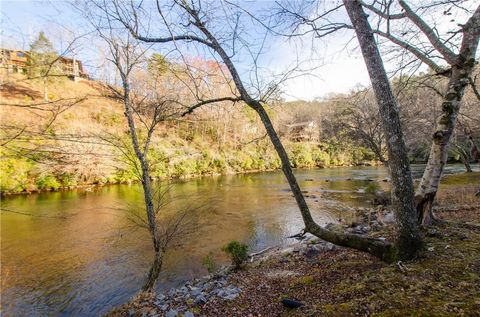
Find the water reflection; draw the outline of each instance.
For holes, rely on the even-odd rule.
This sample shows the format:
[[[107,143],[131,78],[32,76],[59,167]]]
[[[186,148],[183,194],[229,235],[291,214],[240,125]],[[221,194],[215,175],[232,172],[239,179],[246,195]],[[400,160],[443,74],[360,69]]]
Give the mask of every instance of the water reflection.
[[[94,188],[91,192],[81,190],[11,197],[3,200],[1,207],[32,214],[28,216],[12,213],[1,213],[1,239],[2,315],[7,316],[21,316],[68,315],[83,316],[100,315],[126,300],[139,289],[153,257],[150,238],[148,232],[133,225],[129,218],[130,213],[143,212],[137,206],[142,203],[141,188],[137,185]],[[281,172],[202,178],[173,182],[170,194],[172,202],[168,207],[172,212],[193,204],[204,206],[196,211],[196,230],[182,239],[182,245],[167,252],[159,287],[168,288],[193,277],[205,274],[206,270],[201,266],[202,258],[211,251],[219,262],[226,261],[219,248],[232,239],[246,242],[254,252],[269,246],[290,243],[286,237],[302,230],[302,220]],[[345,216],[342,205],[365,205],[364,196],[359,189],[365,188],[372,180],[380,181],[388,177],[384,168],[346,168],[296,171],[301,187],[305,192],[314,217],[319,223],[326,223]],[[414,167],[414,177],[421,175],[422,167]],[[455,166],[448,171],[462,170]]]

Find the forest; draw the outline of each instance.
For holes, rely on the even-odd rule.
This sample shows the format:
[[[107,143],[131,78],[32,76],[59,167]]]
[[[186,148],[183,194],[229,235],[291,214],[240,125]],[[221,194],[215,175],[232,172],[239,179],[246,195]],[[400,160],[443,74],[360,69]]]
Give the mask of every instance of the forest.
[[[480,307],[480,164],[480,49],[480,6],[472,0],[427,1],[383,0],[304,1],[144,1],[90,0],[46,5],[43,13],[32,13],[29,32],[4,25],[5,41],[1,50],[0,77],[0,175],[2,246],[2,312],[7,316],[73,315],[147,316],[476,316]],[[48,12],[62,12],[66,15],[42,29],[34,21],[45,19]],[[363,71],[343,73],[342,58]],[[23,14],[7,6],[6,15],[11,21]],[[333,81],[339,90],[321,92]],[[329,73],[329,62],[338,68]],[[34,0],[23,5],[39,5]]]

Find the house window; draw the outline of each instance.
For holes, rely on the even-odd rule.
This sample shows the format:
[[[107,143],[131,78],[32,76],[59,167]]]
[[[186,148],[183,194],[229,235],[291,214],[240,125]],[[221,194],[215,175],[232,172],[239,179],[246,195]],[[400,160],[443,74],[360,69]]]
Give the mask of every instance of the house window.
[[[25,53],[23,52],[18,52],[16,53],[17,57],[25,57]]]

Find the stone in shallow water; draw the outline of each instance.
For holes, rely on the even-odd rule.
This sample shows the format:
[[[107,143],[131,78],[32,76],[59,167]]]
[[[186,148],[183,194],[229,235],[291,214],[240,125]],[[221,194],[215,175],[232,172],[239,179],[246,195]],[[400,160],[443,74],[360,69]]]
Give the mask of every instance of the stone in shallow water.
[[[239,296],[239,294],[237,293],[232,293],[234,294],[230,294],[224,297],[223,298],[227,300],[232,300]]]
[[[199,288],[195,287],[191,287],[190,294],[194,297],[195,297],[201,294],[201,290]]]
[[[179,314],[178,313],[176,310],[172,309],[168,311],[165,316],[168,317],[175,317]]]
[[[184,317],[194,317],[194,314],[192,312],[188,311],[184,313]]]
[[[158,305],[158,306],[162,311],[166,311],[167,310],[169,306],[166,304],[161,304],[163,305]]]
[[[207,300],[204,295],[201,294],[197,296],[194,301],[193,305],[196,306],[202,305],[206,303],[207,301]]]

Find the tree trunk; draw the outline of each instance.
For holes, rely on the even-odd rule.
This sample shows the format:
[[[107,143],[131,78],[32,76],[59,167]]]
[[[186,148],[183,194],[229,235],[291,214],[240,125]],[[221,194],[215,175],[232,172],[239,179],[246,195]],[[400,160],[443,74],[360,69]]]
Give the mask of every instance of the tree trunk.
[[[384,131],[387,141],[390,174],[392,179],[392,204],[396,218],[397,234],[395,243],[399,254],[399,258],[406,259],[413,257],[422,245],[420,233],[416,219],[415,198],[409,162],[401,128],[397,104],[389,83],[375,39],[367,17],[359,1],[343,0],[345,7],[355,30],[368,71],[377,101]]]
[[[427,226],[431,224],[433,219],[432,207],[437,193],[440,181],[447,158],[448,150],[448,145],[455,127],[457,117],[460,109],[461,103],[466,87],[469,83],[469,79],[476,63],[475,57],[480,36],[480,5],[466,24],[462,26],[463,37],[458,56],[456,56],[455,62],[451,67],[451,73],[447,89],[442,101],[442,114],[437,123],[436,130],[433,135],[432,145],[427,165],[416,193],[418,220],[423,226]]]
[[[432,210],[436,195],[448,156],[448,146],[455,127],[456,120],[460,109],[461,102],[465,89],[468,84],[468,78],[473,68],[473,64],[469,67],[455,66],[452,67],[452,74],[448,84],[448,89],[443,98],[442,105],[442,114],[437,123],[437,128],[433,135],[433,140],[428,162],[416,193],[418,220],[421,225],[426,226],[431,225],[434,219]]]
[[[142,287],[142,291],[149,291],[153,290],[154,287],[159,275],[161,271],[163,260],[163,254],[160,250],[156,250],[155,253],[154,260],[151,266],[148,274],[144,283]]]
[[[456,144],[454,144],[454,146],[457,150],[458,154],[459,154],[463,164],[464,164],[467,174],[473,172],[471,167],[469,157],[467,152],[460,146]]]
[[[142,173],[142,185],[144,193],[144,199],[146,206],[147,218],[155,254],[153,262],[149,272],[142,288],[143,291],[148,291],[152,290],[158,277],[161,270],[163,253],[160,247],[160,238],[158,232],[156,221],[156,215],[154,205],[148,166],[144,158],[141,159]]]

